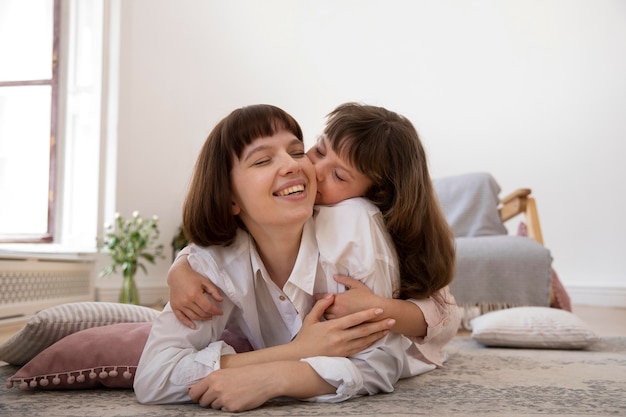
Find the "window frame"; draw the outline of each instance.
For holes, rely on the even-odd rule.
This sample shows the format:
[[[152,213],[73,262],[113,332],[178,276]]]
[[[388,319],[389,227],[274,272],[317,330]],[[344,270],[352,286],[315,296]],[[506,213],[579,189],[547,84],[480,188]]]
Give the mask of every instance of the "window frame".
[[[0,87],[33,86],[42,85],[51,86],[50,126],[49,159],[48,198],[47,229],[41,236],[31,237],[8,236],[0,234],[0,243],[50,243],[54,242],[55,232],[56,189],[57,181],[57,136],[59,112],[58,113],[59,99],[59,53],[61,22],[61,0],[53,0],[53,22],[52,51],[51,62],[52,66],[51,79],[11,81],[0,81]]]

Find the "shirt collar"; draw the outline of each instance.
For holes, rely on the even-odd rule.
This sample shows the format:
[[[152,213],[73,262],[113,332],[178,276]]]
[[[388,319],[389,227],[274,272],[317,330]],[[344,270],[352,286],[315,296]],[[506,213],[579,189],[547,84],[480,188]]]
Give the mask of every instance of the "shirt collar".
[[[288,282],[296,286],[308,294],[312,296],[314,289],[317,269],[319,256],[319,251],[315,235],[314,222],[311,217],[304,225],[303,234],[297,260],[289,279]]]
[[[314,290],[319,253],[315,233],[313,220],[311,217],[304,225],[302,237],[297,259],[291,274],[285,286],[290,284],[295,286],[312,296]],[[251,255],[250,253],[252,269],[254,274],[255,280],[263,276],[269,278],[265,267],[252,240],[251,241]]]

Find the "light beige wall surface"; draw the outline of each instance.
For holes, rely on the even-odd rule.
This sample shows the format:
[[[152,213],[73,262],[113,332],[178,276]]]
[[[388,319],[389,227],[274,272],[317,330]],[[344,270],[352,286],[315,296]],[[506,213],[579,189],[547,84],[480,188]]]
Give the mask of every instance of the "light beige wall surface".
[[[432,175],[438,177],[476,171],[489,171],[496,177],[505,193],[519,187],[531,187],[537,199],[545,243],[552,251],[555,267],[566,286],[615,288],[626,305],[625,206],[626,94],[626,3],[618,0],[578,1],[561,0],[449,1],[320,0],[316,1],[271,0],[267,1],[127,0],[121,2],[117,209],[124,214],[137,209],[148,215],[156,212],[162,220],[163,242],[168,245],[179,223],[182,202],[197,153],[212,125],[234,108],[253,103],[272,103],[285,109],[300,121],[310,146],[322,129],[325,114],[342,101],[359,101],[388,107],[409,117],[417,127],[429,153]],[[164,283],[168,262],[151,269],[151,280]]]

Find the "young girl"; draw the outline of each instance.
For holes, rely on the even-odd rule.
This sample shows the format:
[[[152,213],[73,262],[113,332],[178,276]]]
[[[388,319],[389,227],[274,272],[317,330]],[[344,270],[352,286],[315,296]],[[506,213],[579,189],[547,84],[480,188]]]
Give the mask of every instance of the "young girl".
[[[453,278],[454,268],[454,240],[439,204],[431,181],[425,152],[416,130],[409,120],[396,113],[380,107],[347,103],[339,106],[329,114],[324,133],[316,145],[307,154],[315,166],[318,191],[315,204],[329,205],[356,196],[363,196],[376,205],[381,212],[388,231],[392,238],[398,255],[400,271],[400,288],[394,294],[395,299],[383,298],[355,279],[339,278],[339,282],[346,284],[351,290],[336,296],[333,304],[327,311],[326,318],[335,318],[373,306],[383,307],[386,315],[396,319],[397,323],[392,330],[412,337],[425,360],[438,365],[442,364],[441,348],[456,334],[460,320],[455,302],[447,287]],[[317,230],[318,239],[332,237],[332,230]],[[319,245],[322,252],[325,245],[320,240]]]
[[[318,190],[316,204],[331,205],[353,197],[363,196],[373,201],[383,214],[385,224],[391,235],[400,259],[401,286],[393,295],[400,298],[413,298],[409,301],[382,297],[358,280],[339,276],[337,281],[352,290],[334,296],[334,304],[327,309],[326,318],[335,318],[373,307],[383,307],[385,313],[381,318],[393,317],[397,321],[392,330],[413,338],[423,360],[436,365],[442,365],[441,349],[456,333],[460,320],[454,301],[447,287],[452,278],[454,263],[453,239],[436,198],[429,175],[425,152],[414,127],[406,118],[380,107],[345,103],[329,114],[327,126],[318,142],[307,154],[315,166]],[[189,326],[194,326],[190,319],[205,320],[214,314],[220,314],[220,310],[201,294],[206,292],[219,302],[222,298],[208,280],[193,271],[185,261],[184,256],[180,256],[173,265],[168,276],[172,307],[181,321]],[[334,222],[328,220],[333,214],[323,214],[329,210],[319,205],[318,224],[317,236],[321,252],[337,238],[339,228],[351,223],[339,218]],[[348,272],[354,277],[363,265],[335,271]],[[358,233],[359,227],[355,226],[351,233]],[[362,238],[353,236],[355,242]]]
[[[329,292],[336,283],[323,272],[328,268],[317,250],[314,226],[311,215],[316,192],[315,170],[304,154],[301,130],[291,117],[273,106],[250,106],[233,112],[212,130],[199,157],[185,205],[183,223],[186,234],[195,245],[190,248],[188,259],[193,268],[211,277],[224,296],[221,304],[223,315],[199,323],[196,331],[183,326],[176,318],[169,305],[155,321],[138,366],[134,387],[139,402],[162,403],[194,400],[204,406],[240,411],[255,407],[274,397],[282,396],[331,402],[393,389],[393,385],[400,378],[425,372],[435,367],[409,354],[413,343],[396,333],[386,334],[377,344],[349,357],[332,357],[333,341],[325,341],[315,329],[333,329],[339,322],[343,332],[355,333],[354,326],[380,315],[381,309],[372,309],[339,319],[320,323],[321,311],[333,301],[328,296],[311,311],[314,292]],[[235,355],[232,348],[219,339],[226,327],[247,339],[256,351]],[[394,270],[395,254],[384,232],[366,241],[377,241],[382,262]],[[374,335],[364,344],[369,345],[394,323],[393,319],[366,323],[365,334]],[[380,286],[390,288],[381,295],[391,297],[392,283],[397,283],[397,272],[393,281],[383,276]],[[358,340],[364,333],[361,327],[350,340]],[[376,268],[370,280],[375,284]]]

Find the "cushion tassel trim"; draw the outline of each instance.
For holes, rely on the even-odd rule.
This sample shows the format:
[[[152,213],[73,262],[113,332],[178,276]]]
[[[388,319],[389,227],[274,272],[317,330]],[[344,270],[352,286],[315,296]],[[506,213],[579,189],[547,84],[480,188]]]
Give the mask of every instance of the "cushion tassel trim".
[[[79,384],[85,382],[88,378],[92,380],[96,378],[105,379],[109,377],[114,378],[119,376],[121,370],[123,378],[128,380],[132,378],[134,374],[132,371],[136,370],[137,366],[108,366],[91,368],[53,374],[42,375],[26,378],[9,378],[6,382],[6,388],[12,388],[16,385],[23,390],[31,388],[42,387],[46,387],[51,383],[58,386],[61,382],[61,377],[65,378],[65,382],[70,385],[75,383]]]

